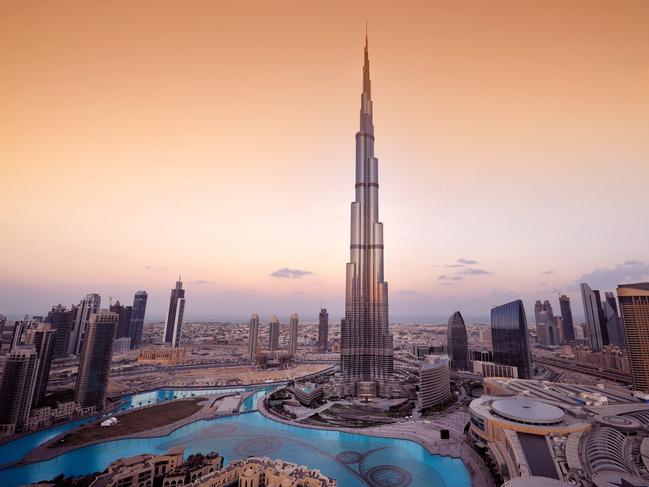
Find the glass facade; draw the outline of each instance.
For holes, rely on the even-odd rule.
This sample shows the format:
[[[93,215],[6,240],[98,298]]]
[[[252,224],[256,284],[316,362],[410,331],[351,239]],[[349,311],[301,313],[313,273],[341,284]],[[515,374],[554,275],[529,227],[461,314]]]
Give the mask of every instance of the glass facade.
[[[517,300],[500,306],[494,307],[491,311],[491,328],[493,347],[493,358],[495,363],[517,367],[519,378],[528,379],[532,378],[532,368],[527,325],[526,317],[522,300]]]
[[[575,339],[574,332],[574,325],[572,313],[571,308],[570,298],[564,294],[559,297],[560,309],[563,323],[564,335],[564,341],[571,341]]]
[[[449,318],[447,330],[447,348],[449,357],[451,361],[451,367],[455,370],[469,370],[469,355],[467,334],[464,320],[460,312],[457,311]]]
[[[131,341],[131,348],[135,349],[140,347],[142,338],[143,325],[145,316],[148,296],[146,291],[137,291],[134,296],[129,334]]]

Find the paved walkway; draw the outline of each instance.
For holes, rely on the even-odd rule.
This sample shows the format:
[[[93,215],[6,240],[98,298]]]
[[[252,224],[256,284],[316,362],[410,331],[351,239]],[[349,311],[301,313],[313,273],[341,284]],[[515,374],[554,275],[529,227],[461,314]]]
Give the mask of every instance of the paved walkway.
[[[321,426],[300,423],[279,417],[265,408],[263,398],[258,403],[258,411],[269,419],[291,425],[308,428],[341,431],[357,434],[395,438],[413,441],[423,446],[432,454],[460,458],[467,468],[471,476],[473,486],[480,487],[495,487],[491,474],[481,458],[465,441],[464,428],[469,419],[468,414],[461,410],[456,410],[448,414],[442,414],[433,419],[419,419],[394,423],[387,425],[364,428],[345,428]],[[441,429],[449,429],[450,439],[441,440]],[[312,415],[318,410],[312,410]],[[331,405],[327,404],[325,408]]]

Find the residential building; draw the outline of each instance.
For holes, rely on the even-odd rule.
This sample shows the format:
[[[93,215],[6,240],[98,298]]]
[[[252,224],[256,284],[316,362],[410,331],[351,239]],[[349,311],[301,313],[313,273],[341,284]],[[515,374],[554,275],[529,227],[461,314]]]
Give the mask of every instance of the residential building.
[[[95,408],[99,410],[103,409],[107,390],[112,359],[114,342],[119,318],[118,314],[105,309],[101,309],[96,313],[91,314],[87,324],[83,348],[80,358],[75,390],[75,400],[81,408]]]
[[[136,349],[141,346],[143,328],[146,311],[146,308],[148,297],[147,291],[137,291],[134,296],[132,308],[132,312],[131,321],[129,329],[129,336],[131,339],[131,348]]]
[[[165,334],[165,343],[168,343],[173,348],[179,347],[181,342],[182,327],[185,304],[185,291],[182,287],[181,277],[179,277],[174,289],[171,290],[170,300],[169,305],[166,323]]]
[[[259,320],[259,314],[253,313],[250,320],[249,327],[249,335],[248,354],[248,358],[250,363],[255,363],[258,351]]]
[[[624,331],[625,345],[628,355],[634,389],[645,392],[649,392],[649,282],[630,284],[620,284],[617,288],[617,292]]]

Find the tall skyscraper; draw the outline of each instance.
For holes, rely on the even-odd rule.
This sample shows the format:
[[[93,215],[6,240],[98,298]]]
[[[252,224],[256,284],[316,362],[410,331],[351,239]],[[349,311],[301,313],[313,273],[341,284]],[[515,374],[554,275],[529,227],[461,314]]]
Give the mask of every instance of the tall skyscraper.
[[[538,327],[539,322],[540,312],[543,311],[543,305],[540,300],[536,300],[534,308],[535,319],[535,323]]]
[[[259,315],[254,313],[253,313],[250,320],[249,329],[249,337],[248,354],[250,363],[255,363],[257,355],[258,347],[259,321]]]
[[[599,291],[591,289],[587,283],[581,283],[580,285],[586,324],[588,329],[588,333],[590,340],[590,348],[594,351],[600,351],[605,345],[609,343],[608,333],[605,320],[605,315],[600,296]]]
[[[3,336],[4,330],[6,323],[6,316],[0,314],[0,351],[2,348],[3,340]]]
[[[569,342],[575,339],[573,318],[571,309],[570,298],[566,295],[560,295],[559,300],[561,315],[563,321],[564,339]]]
[[[99,294],[94,293],[86,295],[81,301],[77,311],[74,328],[71,334],[68,349],[68,355],[78,355],[81,351],[81,349],[84,338],[86,326],[90,315],[97,312],[99,310],[101,303],[101,298]]]
[[[517,300],[491,309],[491,328],[493,347],[493,358],[495,363],[518,367],[518,378],[527,379],[532,378],[532,365],[528,335],[527,321],[523,304],[521,300]]]
[[[165,343],[169,343],[173,349],[180,346],[183,318],[185,303],[185,291],[182,287],[181,277],[180,276],[173,290],[172,288],[170,299],[166,324]]]
[[[38,362],[32,403],[32,407],[37,407],[41,405],[45,396],[49,379],[49,375],[56,344],[56,331],[50,324],[44,323],[39,323],[27,329],[25,343],[34,346],[38,357]]]
[[[454,370],[469,370],[469,356],[468,341],[465,323],[460,311],[455,311],[448,320],[447,333],[447,344],[448,356],[451,362],[451,365]]]
[[[605,299],[603,303],[604,316],[606,321],[606,327],[610,345],[613,345],[624,348],[624,339],[623,332],[621,328],[621,321],[618,313],[618,309],[615,295],[611,292],[605,292]]]
[[[135,293],[133,301],[131,321],[129,329],[129,336],[131,339],[131,348],[136,349],[140,347],[142,339],[143,326],[145,317],[148,296],[146,291],[139,291]]]
[[[109,308],[111,312],[117,313],[119,317],[118,321],[118,325],[116,334],[116,338],[129,337],[130,335],[130,327],[132,316],[132,312],[133,310],[131,306],[124,306],[120,304],[118,299],[115,304],[111,304]]]
[[[618,285],[617,292],[620,308],[626,348],[632,375],[634,389],[649,393],[649,282]]]
[[[87,324],[86,335],[80,359],[75,391],[75,400],[81,408],[96,407],[101,410],[104,406],[112,359],[115,336],[119,318],[118,314],[102,308],[96,313],[91,314]]]
[[[279,349],[279,342],[280,324],[278,319],[274,314],[269,323],[269,350],[274,351]]]
[[[15,321],[14,327],[10,349],[13,349],[21,345],[23,341],[24,334],[27,328],[30,324],[28,320]]]
[[[55,306],[49,311],[45,321],[50,324],[55,331],[53,359],[57,359],[67,356],[72,330],[74,329],[77,312],[77,308],[73,306],[70,310],[60,304]]]
[[[289,353],[291,357],[295,357],[297,353],[298,347],[298,329],[299,319],[297,313],[293,313],[290,317],[289,324]]]
[[[537,331],[541,343],[545,345],[559,345],[559,337],[556,324],[556,321],[551,309],[544,309],[539,314],[537,325]]]
[[[356,385],[359,381],[376,383],[378,394],[382,396],[391,396],[393,369],[393,339],[389,331],[388,310],[388,284],[384,280],[383,247],[383,226],[379,220],[378,201],[378,160],[374,155],[374,134],[368,44],[366,35],[364,54],[363,81],[360,114],[360,130],[356,134],[356,169],[355,200],[351,205],[351,226],[350,259],[346,266],[346,301],[344,325],[341,329],[341,371],[350,393],[355,393]]]
[[[0,386],[0,424],[6,424],[15,425],[18,432],[29,415],[32,403],[38,365],[38,355],[33,345],[18,346],[11,350],[6,359],[2,382]]]
[[[319,315],[318,338],[318,352],[324,353],[328,351],[328,339],[329,321],[328,323],[329,316],[327,311],[325,308],[321,308]]]

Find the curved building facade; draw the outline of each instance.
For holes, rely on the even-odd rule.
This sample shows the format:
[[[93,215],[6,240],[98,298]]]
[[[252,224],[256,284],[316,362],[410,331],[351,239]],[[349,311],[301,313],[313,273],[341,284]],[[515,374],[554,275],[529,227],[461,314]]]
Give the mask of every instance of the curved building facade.
[[[460,311],[456,311],[449,319],[447,329],[447,347],[451,368],[455,370],[469,370],[469,353],[466,326]]]
[[[450,395],[450,380],[449,361],[448,356],[444,355],[438,356],[427,356],[420,370],[420,382],[419,401],[420,409],[425,409],[437,406],[445,402]]]
[[[491,328],[493,348],[493,359],[495,363],[517,367],[519,378],[528,379],[532,378],[532,366],[526,317],[522,301],[517,300],[491,309]]]

